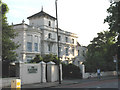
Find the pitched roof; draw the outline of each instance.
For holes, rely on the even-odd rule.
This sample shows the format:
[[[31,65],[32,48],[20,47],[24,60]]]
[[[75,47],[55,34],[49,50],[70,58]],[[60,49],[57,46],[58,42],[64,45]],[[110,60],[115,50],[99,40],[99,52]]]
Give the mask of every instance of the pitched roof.
[[[79,42],[76,43],[78,44],[76,45],[81,46]]]
[[[35,17],[47,16],[51,18],[56,19],[56,18],[50,15],[42,10],[41,11],[31,16],[27,17],[27,19],[29,19]]]
[[[30,25],[21,23],[19,24],[15,24],[12,26],[24,25],[28,26]]]

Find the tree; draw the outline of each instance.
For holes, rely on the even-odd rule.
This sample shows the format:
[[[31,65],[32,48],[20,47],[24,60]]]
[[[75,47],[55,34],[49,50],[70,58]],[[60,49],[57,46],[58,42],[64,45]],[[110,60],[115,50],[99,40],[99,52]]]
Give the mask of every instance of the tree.
[[[106,31],[98,33],[98,36],[91,41],[91,45],[90,43],[87,48],[88,48],[87,56],[86,58],[86,62],[84,63],[86,66],[86,71],[91,72],[97,72],[95,71],[99,68],[103,71],[114,70],[115,68],[115,66],[113,60],[114,53],[116,53],[116,44],[115,46],[116,41],[114,39],[115,35],[112,36],[110,32],[109,31]],[[111,66],[112,64],[112,68]]]
[[[2,15],[2,60],[5,61],[11,62],[16,60],[16,56],[17,56],[16,52],[14,50],[18,48],[20,46],[18,45],[17,44],[13,42],[13,39],[18,35],[14,32],[16,31],[12,29],[12,26],[8,25],[7,20],[6,14],[9,10],[8,6],[6,5],[8,4],[2,3],[2,9],[1,7]]]
[[[117,51],[119,61],[120,59],[119,55],[120,41],[120,2],[111,2],[111,4],[109,8],[107,9],[108,15],[104,21],[106,23],[107,22],[109,26],[110,32],[111,33],[116,33],[116,37],[114,37],[118,39],[117,40],[116,44],[118,52]]]
[[[96,70],[92,68],[95,68],[100,67],[104,70],[115,70],[115,64],[113,62],[113,56],[118,55],[118,61],[120,64],[120,57],[119,53],[120,47],[120,2],[111,2],[111,4],[109,8],[107,9],[108,15],[106,18],[105,20],[104,18],[104,23],[106,23],[107,22],[109,26],[109,31],[105,32],[107,31],[100,33],[98,33],[98,37],[93,39],[92,44],[88,45],[88,47],[87,58],[85,63],[88,71],[94,71]]]
[[[109,8],[107,9],[108,15],[104,21],[106,23],[107,22],[109,26],[110,32],[112,33],[116,33],[117,35],[116,34],[117,42],[116,43],[117,49],[118,63],[120,63],[120,1],[118,2],[111,2],[111,4]],[[119,70],[120,72],[120,69]]]

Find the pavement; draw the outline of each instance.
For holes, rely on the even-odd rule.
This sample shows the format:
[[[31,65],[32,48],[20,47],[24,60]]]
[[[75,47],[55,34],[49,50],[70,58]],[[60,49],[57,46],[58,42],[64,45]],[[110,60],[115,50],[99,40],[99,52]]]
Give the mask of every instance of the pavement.
[[[23,85],[20,87],[25,88],[50,88],[58,86],[57,87],[59,86],[70,85],[74,84],[88,82],[97,81],[100,79],[96,78],[91,78],[89,79],[71,79],[67,80],[69,79],[62,80],[61,84],[58,83],[60,82],[51,82],[41,83],[29,84]],[[106,76],[108,77],[101,77],[100,81],[101,80],[106,80],[118,78],[115,76],[108,76],[110,77]],[[11,87],[7,87],[5,88],[9,88]]]

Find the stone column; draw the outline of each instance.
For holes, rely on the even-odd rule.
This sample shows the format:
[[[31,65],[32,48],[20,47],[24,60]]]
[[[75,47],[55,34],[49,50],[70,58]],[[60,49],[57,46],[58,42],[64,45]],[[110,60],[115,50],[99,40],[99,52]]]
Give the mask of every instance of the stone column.
[[[41,66],[41,81],[42,83],[46,82],[46,63],[42,61],[40,62]]]

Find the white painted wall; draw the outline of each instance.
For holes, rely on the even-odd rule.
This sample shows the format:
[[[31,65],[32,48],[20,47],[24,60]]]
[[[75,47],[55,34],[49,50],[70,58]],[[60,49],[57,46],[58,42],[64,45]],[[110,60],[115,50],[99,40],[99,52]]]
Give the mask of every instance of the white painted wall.
[[[44,18],[33,18],[35,19],[31,18],[29,21],[29,24],[30,26],[34,26],[38,27],[44,25]]]
[[[116,76],[117,75],[116,71],[108,71],[106,72],[101,72],[101,77],[104,76]],[[84,77],[83,75],[84,79],[90,77],[91,76],[92,77],[97,77],[97,73],[84,73]],[[90,74],[91,74],[92,75],[90,75]]]
[[[56,22],[55,20],[49,17],[43,16],[42,17],[38,17],[32,18],[29,19],[29,25],[27,25],[23,23],[24,24],[19,24],[14,26],[14,30],[15,28],[17,32],[18,30],[20,34],[15,40],[16,41],[20,41],[21,46],[22,47],[18,48],[17,52],[19,57],[18,60],[21,60],[26,61],[26,57],[29,56],[35,58],[33,57],[37,54],[45,55],[43,54],[51,54],[49,53],[56,54],[56,56],[58,51],[57,42],[57,33],[56,26],[55,22]],[[59,30],[59,34],[61,37],[60,45],[62,50],[61,51],[61,59],[62,61],[67,60],[68,57],[71,60],[77,56],[77,50],[76,45],[77,47],[77,38],[78,38],[76,34],[62,30]],[[26,49],[26,44],[28,40],[29,42],[29,38],[27,38],[27,34],[33,35],[32,36],[32,41],[33,45],[32,52],[27,52]],[[34,45],[35,39],[35,35],[37,35],[39,39],[38,41],[39,45],[39,50],[38,52],[34,52]],[[70,47],[69,50],[69,54],[66,59],[66,53],[65,49],[66,47]],[[48,44],[52,44],[52,50],[50,53],[48,50]],[[50,39],[48,39],[48,34],[50,33],[52,34],[52,38]],[[74,55],[72,55],[72,47],[74,47]],[[66,42],[65,37],[68,37],[68,42]],[[50,20],[51,24],[51,26],[48,25]],[[74,44],[72,43],[72,39],[74,39]],[[41,29],[39,30],[38,31],[38,26]]]
[[[18,53],[18,58],[16,59],[26,62],[28,56],[30,56],[34,58],[35,55],[37,54],[41,54],[41,30],[37,28],[29,27],[28,26],[24,24],[19,24],[21,25],[17,25],[13,27],[15,29],[18,34],[18,36],[14,38],[16,39],[12,40],[16,43],[20,44],[20,46],[16,51],[17,55]],[[32,52],[28,52],[27,49],[27,42],[32,42]],[[38,44],[38,51],[37,53],[34,49],[34,43],[37,42]],[[30,41],[30,37],[28,37],[28,35],[31,35],[31,39]],[[36,35],[38,38],[38,40],[36,40]]]
[[[38,83],[42,83],[40,82],[45,83],[46,81],[50,82],[54,82],[59,80],[59,69],[57,64],[56,66],[54,62],[48,62],[47,65],[47,72],[46,71],[46,63],[42,62],[38,63],[40,64],[30,64],[20,63],[20,77],[22,84],[29,84]],[[28,72],[28,68],[32,66],[37,67],[37,73],[30,73]],[[61,70],[61,81],[62,79],[62,65],[60,66]],[[47,78],[46,79],[46,74],[47,74]]]
[[[20,77],[22,84],[27,84],[36,83],[40,83],[41,81],[41,64],[21,64],[20,67]],[[37,68],[37,73],[28,73],[28,67],[30,66],[36,66]]]
[[[51,27],[54,28],[55,28],[55,21],[49,18],[43,17],[37,17],[35,18],[31,18],[29,21],[30,26],[34,26],[39,27],[44,26],[48,26],[50,20],[51,24]]]

